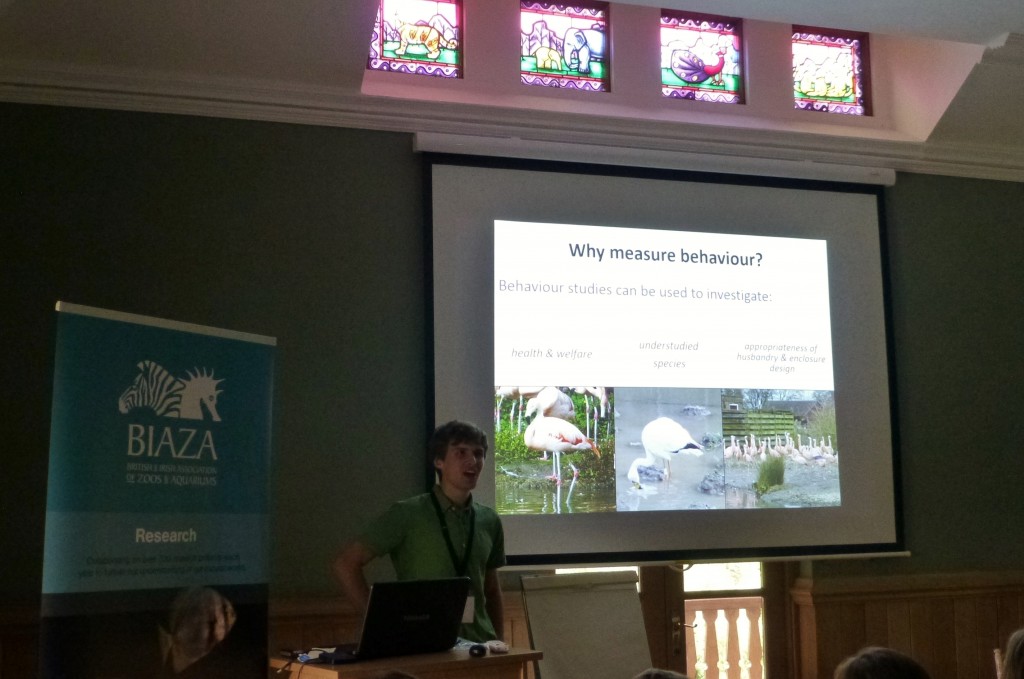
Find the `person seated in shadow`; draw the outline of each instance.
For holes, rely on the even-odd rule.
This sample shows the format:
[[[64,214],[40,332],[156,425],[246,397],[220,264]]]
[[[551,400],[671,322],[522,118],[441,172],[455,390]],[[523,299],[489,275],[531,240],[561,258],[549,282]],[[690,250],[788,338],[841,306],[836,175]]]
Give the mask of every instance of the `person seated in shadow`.
[[[834,679],[930,679],[929,675],[923,666],[909,656],[893,649],[881,647],[867,647],[842,661],[837,667],[834,673]]]
[[[687,675],[670,670],[654,668],[652,667],[641,672],[633,677],[632,679],[688,679]]]
[[[1024,627],[1012,633],[1007,642],[1004,654],[1002,659],[1000,679],[1024,679]]]

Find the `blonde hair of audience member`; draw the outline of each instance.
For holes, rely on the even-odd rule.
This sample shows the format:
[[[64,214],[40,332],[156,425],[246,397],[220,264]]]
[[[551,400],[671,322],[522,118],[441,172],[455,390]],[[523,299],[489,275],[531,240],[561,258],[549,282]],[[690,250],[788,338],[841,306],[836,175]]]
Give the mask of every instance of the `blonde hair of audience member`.
[[[1002,662],[1002,670],[1001,679],[1024,679],[1024,627],[1012,633],[1007,642],[1005,651]]]
[[[688,679],[687,675],[682,674],[671,670],[659,669],[652,667],[637,674],[631,679]]]
[[[923,666],[906,654],[885,647],[867,647],[842,661],[837,667],[834,674],[834,679],[930,679],[929,675]]]

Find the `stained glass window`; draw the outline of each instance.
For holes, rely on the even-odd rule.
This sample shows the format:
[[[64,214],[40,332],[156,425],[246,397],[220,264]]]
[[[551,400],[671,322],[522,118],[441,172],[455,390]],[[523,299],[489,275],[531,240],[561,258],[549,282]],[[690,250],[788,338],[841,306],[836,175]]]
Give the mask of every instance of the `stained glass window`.
[[[870,115],[870,109],[867,82],[867,34],[858,34],[805,27],[794,26],[792,41],[794,94],[795,108],[800,109],[854,115]]]
[[[603,3],[572,5],[526,0],[521,0],[521,80],[525,84],[593,91],[609,91],[608,33],[608,6]]]
[[[451,78],[461,77],[461,0],[381,0],[371,42],[368,69],[400,72]]]
[[[743,103],[741,20],[707,15],[700,15],[663,10],[660,27],[662,92],[665,97],[725,103]]]

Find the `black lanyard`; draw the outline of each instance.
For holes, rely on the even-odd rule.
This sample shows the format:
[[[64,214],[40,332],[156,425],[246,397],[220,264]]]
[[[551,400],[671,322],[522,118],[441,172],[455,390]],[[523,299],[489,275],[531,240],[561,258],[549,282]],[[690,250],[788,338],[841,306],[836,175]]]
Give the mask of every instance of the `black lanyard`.
[[[470,519],[469,526],[469,533],[464,554],[460,562],[455,550],[444,513],[435,492],[431,492],[430,496],[436,511],[442,533],[454,568],[457,576],[465,576],[472,550],[475,533],[475,511],[473,507],[469,508]]]

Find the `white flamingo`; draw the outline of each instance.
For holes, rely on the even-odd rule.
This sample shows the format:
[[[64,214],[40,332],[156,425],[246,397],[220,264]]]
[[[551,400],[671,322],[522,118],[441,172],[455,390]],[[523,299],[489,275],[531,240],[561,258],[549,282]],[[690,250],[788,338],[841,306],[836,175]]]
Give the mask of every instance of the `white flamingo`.
[[[574,404],[569,396],[556,387],[548,386],[542,388],[538,388],[534,396],[528,399],[522,412],[523,416],[529,419],[538,416],[554,417],[572,422],[575,418]],[[541,459],[548,460],[548,451],[544,451]]]
[[[575,412],[572,400],[568,395],[557,388],[549,386],[540,390],[535,397],[529,399],[526,404],[525,417],[531,417],[538,414],[549,417],[555,417],[566,420],[571,420],[575,418]]]
[[[561,453],[585,450],[592,450],[596,456],[600,457],[600,453],[596,445],[572,424],[559,418],[540,415],[533,420],[527,427],[524,433],[524,442],[528,448],[544,452],[549,451],[553,453],[553,472],[551,477],[557,484],[561,484],[561,468],[560,461]]]
[[[671,477],[671,460],[679,454],[685,454],[697,456],[703,456],[703,447],[693,439],[687,430],[675,421],[667,417],[662,417],[649,422],[641,432],[641,440],[648,460],[661,459],[664,465],[666,477]]]
[[[822,457],[818,439],[812,438],[810,440],[810,444],[803,454],[808,461],[815,461]]]
[[[518,387],[510,386],[497,386],[495,389],[495,394],[498,400],[495,409],[495,431],[501,431],[501,410],[502,404],[505,398],[510,398],[518,396]]]
[[[523,420],[525,413],[525,408],[524,399],[528,399],[537,396],[544,387],[542,386],[518,386],[519,393],[518,408],[517,431],[522,431],[523,427]]]
[[[650,467],[647,473],[652,473],[657,475],[657,480],[662,480],[660,471],[652,466],[654,462],[653,458],[645,456],[634,459],[627,473],[627,479],[631,481],[636,489],[643,489],[640,480],[640,467]]]
[[[750,436],[744,436],[742,447],[741,458],[747,462],[751,462],[753,458],[752,455],[752,447],[750,443]]]
[[[515,423],[518,415],[518,424],[517,429],[521,431],[523,404],[523,399],[536,396],[543,388],[538,386],[495,386],[495,395],[498,399],[495,411],[495,431],[501,431],[500,414],[503,401],[507,398],[515,398],[515,400],[510,408],[509,417],[510,424]]]

